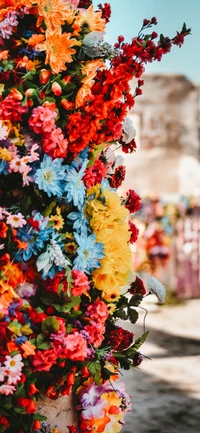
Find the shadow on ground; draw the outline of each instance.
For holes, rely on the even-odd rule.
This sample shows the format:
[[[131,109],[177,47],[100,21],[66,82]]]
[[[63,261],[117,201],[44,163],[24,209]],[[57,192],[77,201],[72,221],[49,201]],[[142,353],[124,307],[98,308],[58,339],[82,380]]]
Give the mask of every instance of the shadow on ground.
[[[127,392],[131,395],[133,408],[131,413],[127,414],[126,419],[126,423],[122,433],[200,433],[200,342],[196,339],[174,335],[148,326],[150,333],[147,341],[149,345],[148,352],[148,356],[151,360],[146,359],[141,366],[141,368],[123,372],[123,379],[126,385]],[[138,325],[134,328],[136,335],[141,335],[144,330]],[[142,349],[145,350],[145,343]]]

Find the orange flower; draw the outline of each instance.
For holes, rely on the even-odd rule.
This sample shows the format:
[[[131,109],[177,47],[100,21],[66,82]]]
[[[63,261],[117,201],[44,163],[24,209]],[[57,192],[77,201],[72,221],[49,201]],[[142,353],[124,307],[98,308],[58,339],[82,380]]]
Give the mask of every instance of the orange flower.
[[[0,0],[0,21],[2,21],[11,9],[12,10],[16,10],[20,7],[22,3],[21,1],[13,0]]]
[[[67,69],[65,63],[69,63],[73,61],[72,56],[77,51],[71,47],[78,43],[75,39],[70,39],[71,33],[67,33],[61,34],[58,28],[53,31],[47,31],[46,33],[47,37],[45,42],[46,48],[46,59],[45,64],[50,64],[53,73],[57,74],[62,71]]]
[[[90,95],[91,93],[90,89],[94,83],[94,79],[96,75],[98,67],[100,69],[105,69],[105,65],[103,61],[104,60],[99,59],[97,60],[93,60],[88,62],[83,66],[82,71],[82,75],[86,76],[82,79],[82,85],[80,89],[78,90],[75,101],[75,108],[79,108],[83,103],[85,97]]]
[[[8,55],[9,51],[7,50],[3,50],[5,51],[1,51],[0,54],[0,61],[3,60],[7,59],[8,57]]]
[[[45,38],[43,34],[34,34],[29,38],[28,43],[28,45],[34,46],[38,44],[39,43],[43,42]]]
[[[87,9],[81,9],[81,11],[78,17],[77,18],[77,23],[81,26],[83,26],[85,24],[89,26],[90,31],[104,31],[105,29],[105,19],[102,18],[102,12],[95,12],[94,10],[94,6],[92,5]]]
[[[52,29],[52,30],[56,28],[60,29],[62,24],[66,21],[68,16],[69,10],[69,6],[61,0],[39,0],[37,1],[38,13],[39,17],[37,21],[37,27],[38,25],[39,27],[44,19],[47,26],[47,28]]]
[[[38,60],[32,61],[26,56],[25,56],[21,59],[16,59],[15,62],[17,63],[18,67],[23,68],[24,68],[29,71],[31,70],[35,70],[36,69],[35,67],[40,65],[40,62]]]
[[[13,342],[15,341],[11,341],[7,342],[7,349],[9,352],[9,353],[13,351],[18,351],[18,346]]]
[[[24,351],[23,356],[25,358],[29,356],[31,356],[35,355],[35,352],[36,346],[32,345],[28,339],[26,342],[20,345],[20,346],[23,350]]]

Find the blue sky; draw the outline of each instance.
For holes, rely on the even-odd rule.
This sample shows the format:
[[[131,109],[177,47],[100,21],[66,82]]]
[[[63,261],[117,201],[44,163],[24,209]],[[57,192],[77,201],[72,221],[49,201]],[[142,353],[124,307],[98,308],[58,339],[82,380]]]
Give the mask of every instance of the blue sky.
[[[108,42],[112,43],[116,42],[118,35],[122,34],[128,42],[132,37],[137,35],[139,29],[144,18],[149,18],[156,16],[159,24],[153,28],[158,34],[162,33],[166,36],[172,37],[176,34],[176,30],[180,31],[184,21],[188,27],[192,27],[192,35],[187,37],[182,48],[174,47],[170,53],[163,57],[162,62],[155,62],[147,67],[145,71],[150,72],[182,73],[200,85],[200,0],[109,0],[106,1],[111,4],[112,12],[111,22],[107,25],[107,29],[105,38]],[[94,0],[93,2],[95,7],[100,3],[104,3],[106,0]]]

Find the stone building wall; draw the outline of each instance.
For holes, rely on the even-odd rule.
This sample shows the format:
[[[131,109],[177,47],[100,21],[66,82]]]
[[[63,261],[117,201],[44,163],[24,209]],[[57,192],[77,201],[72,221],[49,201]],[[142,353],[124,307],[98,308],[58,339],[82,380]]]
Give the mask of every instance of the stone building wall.
[[[195,190],[200,189],[200,170],[199,161],[200,151],[199,128],[199,87],[189,80],[184,75],[172,74],[146,74],[145,79],[145,84],[143,88],[143,95],[137,98],[135,106],[129,115],[132,119],[137,131],[137,139],[138,148],[134,156],[125,156],[125,162],[127,166],[127,178],[123,188],[132,187],[144,194],[152,193],[163,194],[191,194]],[[135,83],[133,81],[133,93]]]

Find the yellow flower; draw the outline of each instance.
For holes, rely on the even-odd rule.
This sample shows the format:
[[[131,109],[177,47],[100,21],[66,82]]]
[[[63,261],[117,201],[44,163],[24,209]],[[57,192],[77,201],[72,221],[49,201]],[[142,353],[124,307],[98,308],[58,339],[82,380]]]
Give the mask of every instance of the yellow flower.
[[[56,209],[56,211],[57,215],[51,215],[49,219],[50,219],[50,221],[54,222],[54,229],[58,230],[58,231],[63,228],[64,224],[64,220],[61,214],[61,210],[58,206]]]
[[[8,162],[10,162],[12,159],[12,157],[8,149],[4,148],[1,148],[0,146],[0,159],[2,159]]]

